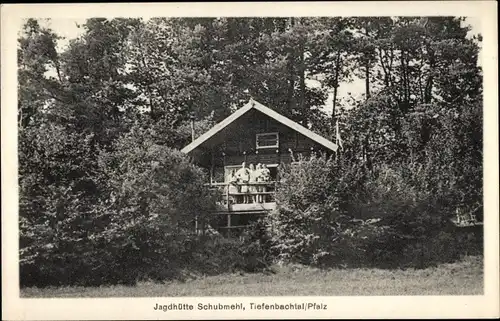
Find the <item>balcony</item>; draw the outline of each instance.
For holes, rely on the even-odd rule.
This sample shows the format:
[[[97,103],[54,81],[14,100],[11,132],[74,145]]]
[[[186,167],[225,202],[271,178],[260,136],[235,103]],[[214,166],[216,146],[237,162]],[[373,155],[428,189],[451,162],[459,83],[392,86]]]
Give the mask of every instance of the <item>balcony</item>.
[[[275,197],[274,199],[276,182],[272,181],[270,182],[256,182],[245,184],[254,190],[245,193],[233,191],[237,188],[230,188],[229,183],[215,183],[207,184],[211,189],[220,191],[220,197],[217,203],[217,208],[216,212],[222,214],[246,214],[266,212],[272,210],[276,207]],[[262,188],[266,191],[257,191]]]

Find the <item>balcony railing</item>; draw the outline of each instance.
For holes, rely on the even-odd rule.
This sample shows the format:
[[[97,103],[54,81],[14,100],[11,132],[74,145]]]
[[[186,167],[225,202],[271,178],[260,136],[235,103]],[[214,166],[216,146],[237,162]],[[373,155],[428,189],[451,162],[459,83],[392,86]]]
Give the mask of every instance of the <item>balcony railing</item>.
[[[274,200],[276,183],[275,181],[271,181],[267,182],[254,182],[242,184],[228,183],[229,182],[219,183],[210,183],[205,185],[209,186],[211,189],[220,191],[220,197],[217,204],[220,211],[243,212],[254,211],[259,212],[265,210],[272,210],[275,206],[275,198]],[[248,190],[247,192],[241,192],[241,186],[247,186]]]

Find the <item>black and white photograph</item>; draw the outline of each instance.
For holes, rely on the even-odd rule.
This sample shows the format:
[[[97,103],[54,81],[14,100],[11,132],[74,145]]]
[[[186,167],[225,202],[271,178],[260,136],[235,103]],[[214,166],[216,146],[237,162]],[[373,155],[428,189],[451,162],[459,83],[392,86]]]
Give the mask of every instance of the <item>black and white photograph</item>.
[[[256,14],[231,16],[226,9],[222,15],[193,15],[101,16],[98,11],[89,16],[23,16],[15,37],[17,94],[12,97],[18,124],[14,124],[17,149],[16,183],[17,264],[19,299],[74,299],[147,298],[148,315],[169,319],[168,312],[187,310],[233,313],[286,311],[297,314],[324,309],[335,315],[335,307],[313,297],[349,297],[464,296],[480,298],[485,295],[485,140],[484,75],[485,68],[484,21],[480,16],[459,15],[335,14],[335,10],[311,15]],[[272,301],[281,297],[299,298],[303,301]],[[498,299],[498,275],[493,281]],[[184,298],[204,298],[197,301],[178,301]],[[227,303],[209,298],[231,298]]]

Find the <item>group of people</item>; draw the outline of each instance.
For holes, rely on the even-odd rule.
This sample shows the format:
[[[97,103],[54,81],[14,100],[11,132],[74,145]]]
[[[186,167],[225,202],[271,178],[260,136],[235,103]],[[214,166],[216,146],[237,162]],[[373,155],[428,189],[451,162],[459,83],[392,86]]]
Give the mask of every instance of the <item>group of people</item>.
[[[265,194],[260,194],[252,195],[251,193],[267,192],[265,184],[260,185],[254,183],[267,182],[270,180],[270,171],[265,164],[257,164],[255,167],[252,163],[247,167],[245,162],[243,162],[241,167],[237,170],[233,169],[229,174],[228,181],[228,190],[229,194],[240,193],[247,193],[251,195],[242,195],[241,200],[236,203],[242,203],[246,204],[251,202],[256,203],[256,202],[261,203],[265,201]]]

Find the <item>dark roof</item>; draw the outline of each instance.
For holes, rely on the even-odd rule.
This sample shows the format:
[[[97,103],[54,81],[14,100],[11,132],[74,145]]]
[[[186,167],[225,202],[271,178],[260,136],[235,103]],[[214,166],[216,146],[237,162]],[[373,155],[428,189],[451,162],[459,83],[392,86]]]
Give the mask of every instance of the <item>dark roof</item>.
[[[210,138],[246,113],[253,109],[255,109],[263,113],[277,121],[291,128],[321,145],[333,151],[337,150],[338,146],[334,143],[315,133],[299,124],[280,114],[256,101],[250,98],[249,102],[225,119],[200,136],[181,150],[183,152],[187,154],[202,144]]]

